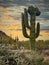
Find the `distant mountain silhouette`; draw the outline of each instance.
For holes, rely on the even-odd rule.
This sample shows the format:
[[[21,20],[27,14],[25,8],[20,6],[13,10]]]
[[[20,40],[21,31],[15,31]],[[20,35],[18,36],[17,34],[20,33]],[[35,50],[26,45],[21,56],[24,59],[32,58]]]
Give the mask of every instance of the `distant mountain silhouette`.
[[[15,40],[10,37],[11,36],[6,35],[6,33],[2,31],[0,31],[0,37],[4,38],[5,39],[10,39]]]
[[[40,28],[42,29],[40,30],[48,30],[49,32],[49,26],[45,26]]]

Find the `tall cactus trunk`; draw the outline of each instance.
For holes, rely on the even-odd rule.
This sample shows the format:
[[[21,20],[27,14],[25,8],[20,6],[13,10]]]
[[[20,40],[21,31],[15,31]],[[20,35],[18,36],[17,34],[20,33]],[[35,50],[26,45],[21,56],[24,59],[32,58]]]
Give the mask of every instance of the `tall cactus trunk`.
[[[30,36],[31,48],[33,50],[35,50],[35,16],[30,16],[30,23],[31,27],[30,32]],[[34,22],[33,20],[34,18]]]
[[[35,29],[35,24],[36,16],[39,16],[40,14],[40,10],[39,12],[38,8],[34,8],[33,6],[30,6],[27,11],[27,9],[24,9],[24,13],[22,13],[22,30],[24,37],[29,38],[30,39],[31,51],[31,60],[34,53],[35,49],[36,38],[39,36],[40,30],[40,25],[41,24],[37,23],[37,29]],[[29,25],[28,14],[30,15],[30,23]],[[30,35],[28,35],[27,30],[28,28],[30,31]],[[35,32],[35,30],[36,30],[36,31]],[[34,56],[34,58],[35,58],[35,57]],[[36,65],[36,64],[35,63],[35,65]]]

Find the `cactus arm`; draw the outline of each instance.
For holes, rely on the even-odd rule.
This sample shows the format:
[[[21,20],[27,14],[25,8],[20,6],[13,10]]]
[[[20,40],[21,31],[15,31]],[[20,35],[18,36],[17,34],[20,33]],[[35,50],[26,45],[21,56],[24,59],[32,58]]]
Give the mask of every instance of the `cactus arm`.
[[[26,7],[24,10],[24,13],[25,25],[29,30],[30,28],[28,21],[28,13]]]
[[[24,14],[22,12],[22,30],[24,37],[29,38],[29,34],[28,36],[25,25]]]
[[[37,30],[35,34],[35,38],[37,38],[39,36],[40,30],[40,25],[41,24],[37,23]]]

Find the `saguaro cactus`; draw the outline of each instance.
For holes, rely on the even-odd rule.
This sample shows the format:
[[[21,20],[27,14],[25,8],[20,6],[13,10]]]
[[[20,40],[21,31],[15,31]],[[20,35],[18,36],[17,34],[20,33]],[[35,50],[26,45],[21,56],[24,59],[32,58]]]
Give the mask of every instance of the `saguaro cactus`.
[[[40,25],[41,24],[37,23],[37,28],[35,28],[35,24],[36,16],[39,16],[40,14],[40,12],[38,8],[33,8],[35,7],[32,6],[28,7],[28,11],[25,7],[24,12],[23,14],[22,12],[22,29],[24,37],[29,38],[31,43],[31,49],[35,49],[35,41],[38,36],[39,36],[40,29]],[[27,27],[30,31],[30,35],[28,35],[27,31]],[[29,18],[29,14],[30,16],[30,21],[28,19],[29,19],[28,16]],[[30,22],[30,24],[28,23]]]

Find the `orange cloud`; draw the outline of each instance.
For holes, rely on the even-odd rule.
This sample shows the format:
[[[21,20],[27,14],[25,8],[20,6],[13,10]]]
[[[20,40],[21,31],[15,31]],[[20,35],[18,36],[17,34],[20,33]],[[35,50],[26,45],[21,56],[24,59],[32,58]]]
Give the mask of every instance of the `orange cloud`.
[[[10,25],[12,26],[8,25],[7,26],[2,24],[1,26],[0,24],[0,30],[15,30],[23,28],[20,26],[22,25]]]
[[[4,13],[1,17],[8,21],[13,22],[20,22],[20,20],[17,20],[12,17],[5,14]],[[3,19],[3,21],[4,21],[4,20]]]
[[[0,7],[0,11],[2,11],[8,13],[10,11],[8,9],[4,7]]]

